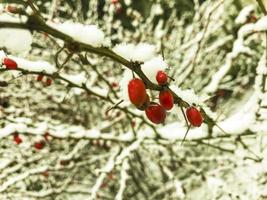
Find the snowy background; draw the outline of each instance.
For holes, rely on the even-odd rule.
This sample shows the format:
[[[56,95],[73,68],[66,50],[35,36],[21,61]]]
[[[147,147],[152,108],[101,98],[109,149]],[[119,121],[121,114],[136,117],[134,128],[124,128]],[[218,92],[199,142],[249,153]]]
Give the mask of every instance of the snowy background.
[[[0,113],[1,120],[0,137],[0,200],[33,200],[37,199],[52,200],[126,199],[163,200],[179,199],[224,200],[240,199],[245,200],[267,200],[267,95],[266,90],[267,62],[267,3],[262,0],[178,0],[78,0],[3,0],[0,4]],[[147,92],[153,101],[158,101],[158,94],[160,89],[157,85],[156,75],[159,70],[165,70],[170,77],[168,88],[176,95],[174,108],[167,112],[167,117],[164,123],[159,125],[152,124],[147,118],[144,112],[135,108],[129,100],[127,87],[133,76],[141,78],[147,86]],[[180,144],[187,132],[187,124],[182,112],[188,107],[193,105],[200,109],[205,122],[199,127],[190,129],[183,144]]]

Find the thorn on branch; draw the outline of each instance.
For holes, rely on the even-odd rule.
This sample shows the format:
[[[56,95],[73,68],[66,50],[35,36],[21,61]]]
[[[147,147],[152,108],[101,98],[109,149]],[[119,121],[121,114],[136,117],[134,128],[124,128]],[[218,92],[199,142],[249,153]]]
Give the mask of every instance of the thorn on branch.
[[[115,108],[123,102],[125,100],[122,100],[120,101],[114,105],[106,111],[106,113],[107,115],[109,111]]]

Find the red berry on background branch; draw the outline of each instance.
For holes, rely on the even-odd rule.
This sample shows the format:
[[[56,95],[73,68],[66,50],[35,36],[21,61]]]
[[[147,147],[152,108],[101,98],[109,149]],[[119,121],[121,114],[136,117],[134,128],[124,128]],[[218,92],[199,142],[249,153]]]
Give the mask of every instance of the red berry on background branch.
[[[166,117],[166,111],[163,106],[162,106],[157,103],[153,102],[146,108],[145,112],[148,119],[152,122],[156,124],[159,124],[164,122]]]
[[[48,177],[49,175],[48,171],[44,171],[42,174],[44,177]]]
[[[123,10],[121,5],[119,4],[115,4],[116,6],[116,15],[120,15],[121,14]]]
[[[173,96],[171,92],[168,90],[162,90],[164,91],[160,91],[159,97],[159,101],[162,106],[167,110],[171,110],[173,108],[174,102]]]
[[[50,136],[49,132],[46,132],[44,135],[45,140],[48,141],[50,140]]]
[[[46,86],[50,86],[52,83],[52,79],[51,78],[47,78],[46,81]]]
[[[119,1],[120,0],[111,0],[112,4],[117,4]]]
[[[156,79],[159,85],[166,85],[168,80],[168,78],[167,74],[163,71],[158,71],[156,77]]]
[[[61,166],[65,166],[69,164],[71,162],[68,160],[60,160],[60,162],[59,162]]]
[[[128,85],[128,92],[129,98],[132,104],[133,104],[137,107],[139,107],[143,105],[146,100],[147,97],[146,90],[144,83],[141,79],[135,78],[131,80]]]
[[[118,83],[114,82],[111,83],[113,84],[111,84],[113,88],[114,88],[118,87]]]
[[[196,127],[200,127],[203,122],[203,118],[200,112],[196,107],[192,106],[188,108],[187,107],[186,114],[187,118],[191,125]]]
[[[11,70],[16,70],[17,68],[17,63],[13,60],[9,58],[4,58],[2,62],[2,64],[6,66],[6,69]]]
[[[18,7],[11,5],[7,5],[6,10],[8,12],[15,14],[19,13],[20,9]]]
[[[103,182],[100,186],[101,189],[103,189],[107,187],[109,185],[107,183]]]
[[[44,76],[42,75],[38,75],[37,77],[37,81],[41,82],[42,81]]]
[[[136,126],[136,122],[135,121],[131,121],[131,126],[134,128]]]
[[[21,142],[22,144],[22,139],[20,137],[18,133],[15,133],[13,137],[14,142],[19,145]]]
[[[39,142],[35,142],[34,145],[35,149],[40,150],[44,148],[45,144],[45,142],[43,141],[37,141]]]

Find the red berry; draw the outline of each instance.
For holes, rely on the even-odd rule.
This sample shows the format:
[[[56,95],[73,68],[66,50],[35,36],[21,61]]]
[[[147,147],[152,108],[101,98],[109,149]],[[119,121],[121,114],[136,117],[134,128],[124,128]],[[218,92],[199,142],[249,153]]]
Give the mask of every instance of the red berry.
[[[17,68],[17,63],[13,60],[9,58],[4,58],[2,63],[4,63],[2,64],[6,66],[6,69],[11,70],[16,70]]]
[[[65,166],[69,164],[71,162],[68,160],[60,160],[60,165]]]
[[[107,176],[109,180],[113,180],[114,178],[114,177],[113,173],[109,173],[108,176]]]
[[[203,120],[202,116],[200,112],[196,107],[192,106],[188,108],[187,107],[186,114],[187,118],[191,125],[196,127],[200,127],[203,122]]]
[[[38,75],[37,77],[37,81],[40,81],[38,82],[42,81],[44,76],[42,75]]]
[[[45,140],[48,141],[49,141],[50,137],[49,131],[48,133],[47,131],[44,135]]]
[[[120,117],[121,116],[121,112],[117,112],[116,115],[116,117]]]
[[[50,86],[52,83],[52,79],[51,78],[47,78],[46,81],[46,86]]]
[[[166,85],[168,80],[168,78],[167,74],[163,71],[158,71],[156,77],[156,79],[159,85]]]
[[[46,32],[43,33],[45,37],[46,38],[50,35]]]
[[[123,9],[122,8],[119,4],[115,4],[116,8],[116,12],[115,13],[116,15],[120,15],[122,13]],[[117,6],[116,7],[116,5],[117,5]]]
[[[128,85],[128,92],[129,98],[131,102],[132,103],[137,107],[139,107],[143,105],[146,100],[147,97],[146,90],[145,86],[142,80],[137,78],[135,78],[131,80]]]
[[[117,4],[119,1],[120,0],[111,0],[112,4]]]
[[[34,145],[35,148],[39,150],[43,149],[45,145],[44,141],[38,141],[40,142],[35,142]]]
[[[44,171],[42,174],[43,176],[48,177],[49,175],[48,171]]]
[[[168,90],[163,90],[165,91],[160,91],[159,97],[159,101],[162,106],[167,110],[171,110],[173,108],[174,102],[173,96],[171,92]]]
[[[20,137],[18,133],[15,133],[13,137],[13,138],[15,142],[15,143],[19,145],[21,142],[22,144],[22,139]]]
[[[107,182],[106,184],[105,182],[101,184],[100,187],[102,189],[107,187]]]
[[[132,120],[131,125],[133,128],[136,126],[136,123],[133,121]]]
[[[145,111],[146,115],[150,121],[156,124],[159,124],[164,122],[166,117],[166,111],[163,106],[160,105],[154,102],[152,102],[147,108]]]
[[[16,7],[11,5],[7,5],[6,10],[11,13],[14,13],[15,14],[19,12],[19,9]]]
[[[118,87],[118,83],[114,82],[111,83],[113,84],[111,84],[113,88],[114,88]]]

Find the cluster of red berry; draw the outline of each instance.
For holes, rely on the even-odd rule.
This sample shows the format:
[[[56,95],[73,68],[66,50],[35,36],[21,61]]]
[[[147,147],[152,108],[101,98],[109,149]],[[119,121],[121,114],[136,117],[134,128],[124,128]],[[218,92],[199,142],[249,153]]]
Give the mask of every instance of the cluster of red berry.
[[[166,116],[166,111],[172,109],[174,105],[174,100],[172,92],[166,87],[168,83],[168,78],[167,74],[163,71],[158,71],[156,78],[159,86],[162,86],[162,89],[159,94],[159,103],[151,101],[149,95],[147,94],[145,85],[143,81],[139,78],[135,78],[130,81],[128,85],[128,93],[131,103],[135,105],[137,109],[141,110],[145,110],[146,115],[148,119],[152,122],[156,124],[164,123]],[[192,106],[186,109],[186,113],[187,119],[192,126],[198,127],[203,123],[203,118],[200,111],[196,107]]]
[[[46,86],[50,86],[52,83],[52,79],[48,77],[47,77],[45,81],[42,83]],[[44,75],[39,74],[37,77],[37,81],[42,82],[44,78]]]
[[[44,135],[44,140],[40,140],[35,142],[34,145],[35,149],[39,150],[43,149],[47,141],[48,143],[49,139],[49,134],[47,131]],[[13,135],[13,139],[16,144],[18,145],[22,143],[23,141],[19,134],[16,131]]]
[[[121,14],[122,10],[122,7],[119,1],[120,0],[111,0],[111,3],[115,6],[115,10],[116,14]]]
[[[129,83],[128,86],[128,92],[129,98],[132,104],[133,104],[140,110],[145,110],[146,115],[148,119],[152,122],[156,124],[159,124],[164,122],[166,117],[166,110],[171,110],[173,106],[174,102],[172,93],[167,89],[163,86],[167,86],[168,77],[166,73],[160,70],[157,74],[156,78],[159,85],[163,87],[163,89],[159,94],[159,103],[153,102],[150,101],[150,98],[146,91],[146,88],[144,83],[141,79],[137,78],[132,79]]]

